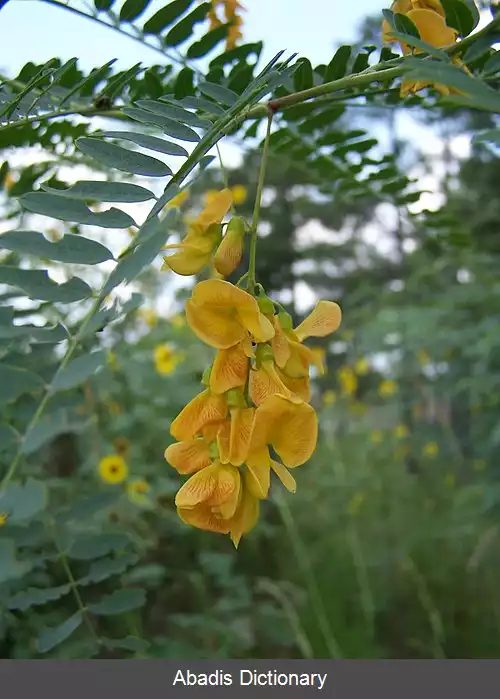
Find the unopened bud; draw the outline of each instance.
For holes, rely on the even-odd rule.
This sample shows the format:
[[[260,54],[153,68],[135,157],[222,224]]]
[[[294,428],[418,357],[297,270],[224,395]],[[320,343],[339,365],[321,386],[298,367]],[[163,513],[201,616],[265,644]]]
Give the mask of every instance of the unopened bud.
[[[207,367],[204,371],[202,375],[201,383],[206,387],[208,388],[210,383],[210,378],[212,367]]]
[[[241,390],[237,389],[231,389],[226,393],[227,403],[229,408],[242,408],[246,407],[246,401],[244,396]]]
[[[293,327],[293,321],[291,315],[284,311],[281,311],[277,316],[279,322],[284,331],[291,331]]]
[[[216,270],[221,274],[228,277],[240,264],[243,254],[244,243],[245,223],[243,219],[239,217],[234,217],[229,222],[227,226],[226,232],[220,244],[214,257],[214,265]]]

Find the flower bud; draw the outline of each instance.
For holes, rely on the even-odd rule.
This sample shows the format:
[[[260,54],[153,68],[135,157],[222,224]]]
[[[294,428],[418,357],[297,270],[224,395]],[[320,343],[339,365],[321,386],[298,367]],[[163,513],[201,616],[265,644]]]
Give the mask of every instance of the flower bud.
[[[228,276],[237,268],[241,261],[243,253],[244,242],[245,224],[243,218],[235,217],[228,224],[226,232],[220,244],[214,257],[214,265],[216,270],[221,274]]]

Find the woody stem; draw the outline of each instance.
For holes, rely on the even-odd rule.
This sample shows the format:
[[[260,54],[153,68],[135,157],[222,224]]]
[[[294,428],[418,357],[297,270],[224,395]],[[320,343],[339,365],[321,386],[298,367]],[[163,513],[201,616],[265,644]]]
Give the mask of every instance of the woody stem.
[[[262,194],[264,186],[269,148],[269,144],[273,115],[273,111],[269,109],[268,116],[267,129],[264,144],[261,162],[252,222],[249,259],[249,266],[247,282],[247,288],[250,294],[254,294],[254,290],[256,282],[255,270],[256,260],[257,235],[259,220]]]

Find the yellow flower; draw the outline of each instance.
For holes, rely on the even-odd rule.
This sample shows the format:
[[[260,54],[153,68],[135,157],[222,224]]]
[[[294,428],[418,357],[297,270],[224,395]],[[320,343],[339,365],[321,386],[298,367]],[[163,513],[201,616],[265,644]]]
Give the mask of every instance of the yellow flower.
[[[360,511],[365,501],[365,495],[360,492],[353,495],[348,504],[348,511],[351,516],[356,516]]]
[[[323,366],[325,365],[326,355],[326,349],[323,347],[313,347],[312,346],[311,351],[315,358],[315,364],[319,366]]]
[[[430,442],[426,444],[425,444],[423,448],[423,455],[430,458],[433,458],[438,455],[439,451],[439,447],[437,443],[435,442]]]
[[[208,206],[212,204],[217,199],[219,192],[219,190],[211,189],[206,191],[203,197],[203,201],[205,206]]]
[[[372,431],[370,434],[370,441],[375,445],[381,443],[383,440],[383,433],[379,430],[375,430],[377,431]]]
[[[419,363],[423,366],[428,364],[430,362],[430,358],[428,354],[425,350],[419,350],[418,355],[417,354]]]
[[[149,484],[143,479],[135,479],[128,482],[126,488],[128,497],[131,502],[137,505],[143,505],[149,503],[148,495],[151,489]]]
[[[130,449],[130,442],[127,438],[123,437],[117,437],[113,443],[117,454],[124,457],[127,455]]]
[[[171,207],[171,208],[175,207],[180,208],[181,205],[189,198],[190,194],[188,190],[183,190],[175,196],[168,202],[167,207]]]
[[[240,264],[243,254],[244,244],[245,224],[242,218],[235,217],[229,222],[222,240],[218,247],[213,260],[216,271],[223,276],[229,276]]]
[[[171,325],[175,328],[180,328],[185,326],[186,324],[185,316],[183,314],[179,313],[172,317],[170,320]]]
[[[383,397],[387,397],[393,395],[397,390],[397,385],[394,381],[386,379],[381,382],[379,386],[379,395]]]
[[[225,395],[218,395],[207,389],[191,400],[183,409],[171,424],[170,432],[175,439],[182,442],[189,441],[201,434],[203,429],[211,424],[223,422],[226,418],[228,413],[227,399]]]
[[[327,390],[323,395],[323,402],[325,406],[329,406],[334,404],[336,402],[337,398],[336,393],[332,390]]]
[[[153,309],[142,309],[140,313],[142,318],[148,326],[152,328],[156,326],[158,321],[158,317],[156,311]]]
[[[233,197],[233,201],[235,205],[242,205],[246,201],[248,193],[246,187],[242,185],[234,185],[231,189]]]
[[[164,246],[166,250],[178,250],[172,255],[164,258],[162,269],[170,269],[180,275],[187,276],[196,274],[209,263],[214,252],[221,239],[221,221],[229,210],[232,204],[232,195],[230,189],[225,189],[220,192],[217,192],[199,215],[189,226],[188,233],[181,243]]]
[[[485,470],[486,468],[486,460],[482,459],[475,459],[473,462],[473,469],[476,471],[480,472]]]
[[[0,527],[2,527],[6,524],[8,517],[8,512],[4,511],[5,512],[0,512]]]
[[[123,413],[121,405],[115,401],[109,401],[107,404],[108,409],[111,415],[116,415]]]
[[[118,366],[117,356],[116,353],[110,350],[107,355],[107,360],[109,365],[115,370]]]
[[[128,468],[124,459],[117,454],[111,454],[102,458],[98,467],[100,477],[105,482],[111,484],[117,484],[123,482],[128,477]]]
[[[180,355],[173,347],[167,344],[156,346],[154,353],[155,366],[158,373],[164,375],[168,375],[174,372],[180,362]]]
[[[408,427],[404,424],[400,424],[395,428],[394,432],[394,436],[398,439],[403,439],[407,437],[409,433]]]
[[[439,0],[394,0],[392,7],[393,11],[406,15],[414,24],[418,30],[422,40],[431,45],[440,48],[456,43],[458,36],[458,32],[447,25],[445,13]],[[409,94],[415,93],[427,87],[433,87],[445,95],[459,91],[440,84],[422,80],[409,80],[405,79],[402,83],[400,92],[403,97]],[[392,29],[385,19],[382,24],[383,36],[383,41],[387,43],[399,41],[390,35]],[[422,49],[414,49],[403,42],[399,42],[404,54],[421,53]],[[458,57],[454,56],[451,61],[470,75],[470,72],[465,65]]]
[[[447,473],[445,477],[445,486],[450,489],[454,488],[456,484],[456,476],[452,473]]]
[[[208,345],[218,349],[228,349],[252,336],[256,342],[266,342],[274,336],[274,328],[268,319],[261,313],[256,299],[245,291],[225,281],[213,279],[204,281],[198,283],[193,290],[191,299],[186,303],[186,315],[188,323],[196,335]]]
[[[338,375],[340,386],[341,384],[342,392],[346,395],[351,396],[355,393],[357,389],[358,383],[357,377],[352,368],[347,366],[342,366],[339,370]]]
[[[361,416],[365,415],[368,409],[366,405],[358,401],[354,401],[356,402],[351,403],[350,407],[351,411],[354,415]]]
[[[4,186],[7,192],[13,187],[16,182],[16,179],[13,174],[9,171],[8,171],[4,178]]]
[[[365,376],[369,371],[370,366],[368,360],[365,358],[360,358],[355,362],[354,369],[355,373],[359,376]]]

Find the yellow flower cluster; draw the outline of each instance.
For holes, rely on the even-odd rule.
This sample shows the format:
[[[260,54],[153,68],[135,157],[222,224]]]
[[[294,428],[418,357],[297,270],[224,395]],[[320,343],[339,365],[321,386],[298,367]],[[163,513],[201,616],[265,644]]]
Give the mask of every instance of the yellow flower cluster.
[[[456,43],[458,36],[458,32],[447,25],[445,13],[440,0],[394,0],[390,9],[395,13],[403,14],[412,21],[419,33],[421,39],[428,44],[437,48],[442,48]],[[403,80],[400,93],[402,97],[432,86],[444,95],[448,95],[457,91],[444,85],[418,80]],[[382,26],[384,44],[399,41],[390,34],[393,30],[388,21],[384,20]],[[422,52],[420,49],[414,49],[404,42],[399,42],[402,50],[405,55]],[[451,61],[470,74],[466,66],[458,57],[454,56]]]
[[[179,364],[184,361],[184,355],[169,344],[164,344],[156,347],[154,351],[154,358],[156,370],[160,375],[169,375],[173,373]]]
[[[116,485],[125,483],[125,489],[128,499],[134,504],[143,506],[149,503],[148,495],[151,489],[146,480],[138,478],[128,480],[129,473],[129,469],[123,455],[128,452],[130,445],[126,439],[122,438],[118,438],[115,442],[115,447],[118,453],[110,454],[102,458],[98,466],[99,475],[102,481],[110,485]]]
[[[241,27],[243,23],[243,19],[239,12],[244,9],[238,0],[212,0],[212,7],[208,14],[210,22],[210,31],[222,25],[222,22],[217,13],[218,6],[223,6],[224,16],[225,21],[230,25],[226,42],[226,51],[236,47],[237,43],[243,36],[241,31]]]
[[[233,217],[226,226],[224,236],[222,220],[231,208],[233,201],[233,192],[227,188],[210,196],[205,207],[196,219],[189,223],[188,232],[181,243],[166,246],[166,250],[177,250],[174,254],[164,258],[164,264],[162,269],[170,269],[180,275],[187,276],[197,274],[212,261],[217,272],[223,276],[228,276],[236,269],[242,259],[245,230],[245,224],[243,219],[239,217]]]
[[[175,502],[179,516],[186,523],[201,529],[230,535],[236,547],[241,537],[256,525],[260,501],[268,497],[273,471],[289,491],[295,492],[295,480],[288,470],[304,464],[311,456],[316,446],[318,427],[317,416],[310,403],[309,371],[312,365],[323,371],[321,355],[303,344],[308,337],[326,337],[340,326],[341,314],[339,306],[332,301],[319,301],[308,317],[294,329],[290,315],[278,310],[259,285],[251,284],[248,291],[223,279],[214,278],[196,283],[185,309],[187,323],[199,339],[217,351],[214,361],[203,377],[204,390],[185,407],[172,423],[170,431],[176,442],[165,450],[165,459],[179,474],[191,476],[178,491]],[[226,189],[211,199],[198,219],[196,232],[187,235],[207,236],[209,226],[218,225],[231,204]],[[233,231],[231,219],[225,237],[203,259],[203,265],[220,256],[220,247]],[[243,253],[243,235],[238,244],[238,259]],[[192,251],[184,249],[179,252],[190,261]],[[271,457],[271,447],[280,460]],[[224,258],[234,262],[236,257],[231,255]],[[247,225],[240,219],[242,232]],[[231,239],[226,249],[234,248]],[[181,274],[187,268],[181,263]]]

